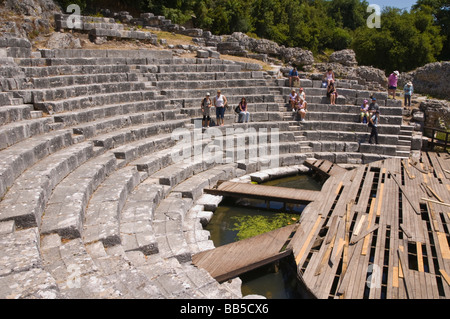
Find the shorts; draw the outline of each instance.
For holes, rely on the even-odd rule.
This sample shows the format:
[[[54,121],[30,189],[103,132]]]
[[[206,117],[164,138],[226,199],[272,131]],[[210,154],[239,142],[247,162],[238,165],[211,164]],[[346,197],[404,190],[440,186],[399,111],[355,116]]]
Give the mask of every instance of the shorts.
[[[388,89],[392,90],[396,90],[398,88],[395,86],[389,86]]]
[[[203,120],[208,120],[209,121],[211,119],[209,114],[205,115],[207,114],[203,115]]]
[[[224,118],[225,108],[226,107],[216,107],[216,117],[219,118]]]

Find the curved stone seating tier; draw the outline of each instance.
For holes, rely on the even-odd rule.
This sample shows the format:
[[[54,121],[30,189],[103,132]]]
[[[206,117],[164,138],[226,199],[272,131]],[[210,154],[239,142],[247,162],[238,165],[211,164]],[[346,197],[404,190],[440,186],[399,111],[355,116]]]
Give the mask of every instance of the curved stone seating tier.
[[[36,104],[48,101],[63,100],[74,98],[78,98],[86,96],[115,93],[130,92],[136,91],[138,92],[145,91],[146,87],[145,83],[139,82],[119,82],[115,83],[108,83],[84,85],[76,85],[51,89],[29,90],[19,90],[14,93],[24,99],[24,103],[32,103]]]
[[[18,64],[23,72],[26,77],[41,79],[41,78],[50,77],[89,75],[132,73],[130,72],[135,69],[135,65],[120,64],[102,65],[88,65],[84,64],[80,65],[51,65],[52,59],[29,59],[35,63],[35,60],[43,60],[41,65],[37,65],[29,66],[25,59],[21,59]]]
[[[6,124],[0,126],[0,150],[4,149],[18,143],[31,137],[49,132],[51,128],[51,124],[55,122],[50,118],[41,118],[39,119],[29,119],[23,120],[17,119],[11,123]]]
[[[263,71],[244,71],[241,64],[217,59],[173,58],[171,51],[125,50],[41,50],[41,58],[25,58],[7,62],[20,72],[17,79],[1,79],[4,91],[0,93],[0,247],[6,247],[8,263],[0,265],[1,296],[54,298],[241,298],[240,279],[220,285],[205,271],[190,264],[192,254],[215,247],[203,227],[220,201],[203,193],[204,188],[213,186],[220,180],[228,180],[268,168],[299,165],[309,158],[327,159],[337,163],[366,163],[391,156],[405,156],[411,146],[412,127],[401,125],[401,109],[383,93],[375,93],[381,107],[380,145],[365,144],[370,132],[366,125],[358,123],[359,102],[373,93],[354,83],[337,91],[342,95],[338,105],[332,106],[324,102],[325,90],[316,87],[314,81],[302,81],[309,99],[307,122],[292,121],[293,113],[285,108],[290,89],[284,86],[285,80],[266,79]],[[226,113],[226,126],[201,130],[197,121],[201,119],[200,102],[208,91],[213,98],[218,88],[227,96],[231,108]],[[244,95],[248,99],[251,123],[237,123],[234,108]],[[185,138],[196,143],[179,143],[177,137],[183,142]]]
[[[4,195],[13,184],[16,179],[26,170],[31,166],[42,160],[49,155],[50,155],[73,144],[72,133],[68,130],[60,130],[48,133],[43,136],[38,136],[29,138],[26,140],[0,151],[0,197],[4,200]]]
[[[125,91],[114,93],[106,93],[88,96],[85,96],[55,101],[34,103],[35,108],[42,110],[47,113],[52,114],[84,109],[91,107],[106,106],[113,104],[136,102],[143,102],[151,100],[158,100],[159,97],[158,92],[150,90],[139,90],[135,91]]]

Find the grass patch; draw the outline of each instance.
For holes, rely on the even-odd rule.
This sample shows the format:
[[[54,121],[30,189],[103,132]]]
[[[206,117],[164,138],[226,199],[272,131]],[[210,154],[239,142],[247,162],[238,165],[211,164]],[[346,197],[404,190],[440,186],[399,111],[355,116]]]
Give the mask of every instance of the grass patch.
[[[236,220],[233,230],[238,231],[237,235],[237,239],[241,240],[252,237],[284,227],[295,223],[298,219],[298,214],[277,213],[272,216],[249,216],[231,217]]]
[[[166,39],[168,44],[176,45],[181,44],[189,45],[190,44],[194,44],[193,40],[192,42],[192,37],[187,36],[173,33],[165,31],[150,31],[154,34],[157,35],[158,39]]]

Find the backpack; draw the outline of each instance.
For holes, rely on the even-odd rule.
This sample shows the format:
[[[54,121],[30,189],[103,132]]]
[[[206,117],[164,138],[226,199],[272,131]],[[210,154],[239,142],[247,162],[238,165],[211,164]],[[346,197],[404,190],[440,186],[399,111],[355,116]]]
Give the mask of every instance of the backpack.
[[[237,106],[236,107],[234,111],[235,111],[235,113],[239,114],[240,113],[240,109],[239,105]]]

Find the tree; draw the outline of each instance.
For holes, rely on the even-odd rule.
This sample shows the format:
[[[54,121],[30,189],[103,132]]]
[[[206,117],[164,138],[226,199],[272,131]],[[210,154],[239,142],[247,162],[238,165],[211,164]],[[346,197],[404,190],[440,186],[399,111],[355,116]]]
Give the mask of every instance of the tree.
[[[443,38],[440,34],[440,28],[432,24],[432,16],[423,12],[408,12],[393,8],[386,8],[382,13],[381,19],[382,24],[380,29],[370,29],[366,27],[361,27],[356,30],[353,39],[352,45],[359,63],[365,65],[371,65],[386,70],[388,73],[395,69],[401,71],[410,71],[427,63],[434,62],[439,55],[442,49]]]
[[[445,37],[443,44],[443,48],[440,55],[439,54],[438,59],[443,60],[450,60],[450,2],[447,0],[418,0],[416,4],[412,7],[417,12],[424,12],[429,15],[430,9],[434,19],[433,23],[441,28],[441,35]]]

